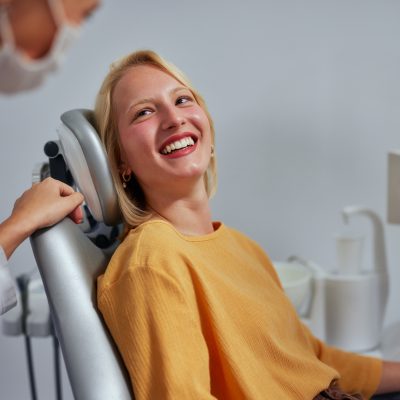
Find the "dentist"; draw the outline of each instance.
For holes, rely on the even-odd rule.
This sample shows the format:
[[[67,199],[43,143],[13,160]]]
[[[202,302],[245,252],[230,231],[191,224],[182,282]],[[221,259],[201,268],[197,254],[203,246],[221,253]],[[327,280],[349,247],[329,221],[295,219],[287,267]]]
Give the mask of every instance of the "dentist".
[[[99,6],[99,0],[0,0],[0,93],[7,94],[13,94],[34,89],[41,85],[49,74],[57,70],[64,59],[66,51],[79,36],[81,23]]]
[[[0,0],[0,94],[10,95],[34,89],[40,86],[50,74],[58,69],[68,48],[78,37],[80,26],[84,21],[99,5],[100,0]],[[16,201],[11,216],[0,224],[0,315],[16,305],[16,295],[14,283],[6,266],[8,259],[19,245],[36,230],[54,224],[69,214],[72,220],[79,224],[82,218],[82,212],[79,206],[83,200],[82,195],[63,183],[50,178],[34,186],[28,190]]]

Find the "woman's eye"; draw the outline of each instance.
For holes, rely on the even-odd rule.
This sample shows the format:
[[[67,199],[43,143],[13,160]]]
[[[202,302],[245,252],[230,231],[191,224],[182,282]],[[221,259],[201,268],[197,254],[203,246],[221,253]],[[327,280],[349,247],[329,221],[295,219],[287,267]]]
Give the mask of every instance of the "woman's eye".
[[[193,98],[190,96],[186,95],[184,96],[180,96],[176,101],[176,103],[177,105],[182,104],[186,104],[192,102],[193,102]]]
[[[149,109],[141,109],[143,110],[139,110],[136,114],[135,112],[134,119],[135,119],[146,116],[151,114],[152,111]]]

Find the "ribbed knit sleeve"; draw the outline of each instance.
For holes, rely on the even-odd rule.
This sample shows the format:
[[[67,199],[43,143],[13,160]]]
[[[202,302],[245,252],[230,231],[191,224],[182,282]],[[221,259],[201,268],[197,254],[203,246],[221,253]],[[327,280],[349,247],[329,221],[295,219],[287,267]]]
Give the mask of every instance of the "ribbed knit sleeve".
[[[365,398],[369,399],[375,392],[380,382],[382,371],[382,360],[377,358],[364,356],[349,352],[343,351],[337,348],[329,346],[316,338],[311,334],[308,328],[304,327],[309,338],[313,343],[316,355],[321,361],[335,369],[340,375],[339,384],[342,389],[349,393],[361,393]]]
[[[209,359],[206,345],[199,322],[194,319],[194,314],[187,302],[185,296],[177,283],[170,277],[149,267],[129,268],[124,276],[111,286],[103,288],[99,296],[99,305],[111,333],[121,353],[130,376],[136,400],[147,399],[214,399],[210,392]]]

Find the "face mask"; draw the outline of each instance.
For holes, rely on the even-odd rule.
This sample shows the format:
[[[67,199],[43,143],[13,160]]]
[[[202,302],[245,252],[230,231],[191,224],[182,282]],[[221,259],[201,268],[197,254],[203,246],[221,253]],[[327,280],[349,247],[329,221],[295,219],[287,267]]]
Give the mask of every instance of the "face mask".
[[[48,74],[58,69],[64,59],[66,50],[79,36],[80,29],[65,22],[63,7],[60,0],[49,0],[49,5],[54,19],[58,27],[56,35],[53,40],[52,45],[46,56],[37,60],[29,60],[15,48],[12,30],[6,12],[0,13],[0,31],[3,42],[3,46],[0,50],[0,93],[5,93],[9,94],[34,89],[40,85]]]

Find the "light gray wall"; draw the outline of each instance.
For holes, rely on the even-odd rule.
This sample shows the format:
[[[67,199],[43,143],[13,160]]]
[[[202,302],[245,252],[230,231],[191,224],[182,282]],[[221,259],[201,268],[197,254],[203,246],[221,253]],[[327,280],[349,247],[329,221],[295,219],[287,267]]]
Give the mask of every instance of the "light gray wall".
[[[386,154],[389,149],[400,147],[400,23],[400,2],[393,0],[288,1],[252,0],[244,2],[222,0],[184,1],[180,0],[139,2],[134,0],[115,1],[106,1],[85,28],[82,37],[69,53],[63,69],[48,81],[40,90],[11,98],[0,97],[0,180],[2,187],[0,219],[8,216],[15,198],[30,184],[30,173],[35,163],[45,159],[41,149],[47,140],[54,138],[60,113],[70,108],[92,106],[95,94],[112,60],[137,48],[153,48],[182,68],[206,98],[216,124],[220,190],[212,204],[214,217],[240,229],[257,240],[274,259],[283,259],[294,253],[311,259],[328,268],[335,263],[333,234],[343,230],[339,212],[344,205],[365,204],[384,216],[386,211]],[[0,377],[1,397],[5,399],[29,399],[22,339],[0,336]],[[386,324],[398,320],[400,269],[400,226],[385,226],[392,287]],[[37,339],[34,347],[41,400],[53,399],[50,341]],[[13,256],[10,267],[15,275],[35,267],[29,244],[25,243]],[[369,223],[362,221],[353,224],[355,231],[371,235]],[[370,245],[368,241],[364,261],[371,262]],[[66,388],[66,399],[72,398]]]

